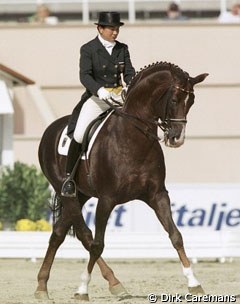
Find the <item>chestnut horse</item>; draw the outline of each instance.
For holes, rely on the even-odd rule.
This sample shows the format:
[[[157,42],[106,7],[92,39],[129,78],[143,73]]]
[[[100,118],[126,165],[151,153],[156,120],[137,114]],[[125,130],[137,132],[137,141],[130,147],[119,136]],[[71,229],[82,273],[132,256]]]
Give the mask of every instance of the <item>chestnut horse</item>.
[[[101,257],[104,247],[104,237],[107,223],[110,215],[115,206],[137,199],[143,201],[152,209],[168,234],[173,246],[177,252],[183,268],[183,272],[188,282],[188,288],[192,294],[205,293],[194,274],[185,252],[182,237],[172,218],[169,196],[165,186],[165,164],[163,152],[159,143],[158,128],[163,129],[165,144],[170,147],[179,147],[184,143],[187,114],[194,101],[194,85],[203,81],[208,74],[202,74],[195,77],[191,77],[176,65],[164,62],[159,62],[144,68],[133,78],[127,92],[125,103],[122,108],[116,108],[112,115],[107,120],[98,134],[90,152],[88,159],[79,162],[75,177],[78,193],[77,198],[61,197],[60,192],[65,175],[66,157],[58,154],[57,147],[61,133],[67,124],[69,116],[63,117],[52,123],[46,130],[42,137],[39,149],[39,160],[43,172],[53,187],[61,203],[61,214],[53,229],[46,255],[38,275],[38,286],[34,296],[38,298],[48,298],[47,283],[50,274],[50,270],[57,250],[64,240],[69,228],[73,226],[77,237],[89,252],[90,256],[87,267],[81,276],[81,283],[74,298],[88,300],[88,286],[93,268],[96,262],[100,267],[103,277],[108,281],[111,292],[118,296],[127,296],[127,292]],[[92,197],[98,197],[96,212],[95,237],[85,223],[81,210],[86,201]]]

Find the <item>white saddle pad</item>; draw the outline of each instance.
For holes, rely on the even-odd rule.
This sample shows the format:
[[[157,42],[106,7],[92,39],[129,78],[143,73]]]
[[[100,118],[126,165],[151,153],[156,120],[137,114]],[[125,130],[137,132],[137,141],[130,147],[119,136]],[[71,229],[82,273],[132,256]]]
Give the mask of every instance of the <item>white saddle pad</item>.
[[[62,132],[58,145],[58,152],[60,155],[64,155],[67,156],[68,154],[69,147],[71,142],[71,138],[67,135],[67,125]],[[104,124],[112,113],[114,111],[111,111],[98,127],[94,133],[89,143],[87,153],[82,156],[82,159],[84,159],[88,158],[92,147],[99,132]]]
[[[58,153],[61,155],[67,155],[68,153],[69,147],[71,142],[71,138],[67,136],[67,130],[68,126],[66,126],[62,132],[59,142],[58,147]]]

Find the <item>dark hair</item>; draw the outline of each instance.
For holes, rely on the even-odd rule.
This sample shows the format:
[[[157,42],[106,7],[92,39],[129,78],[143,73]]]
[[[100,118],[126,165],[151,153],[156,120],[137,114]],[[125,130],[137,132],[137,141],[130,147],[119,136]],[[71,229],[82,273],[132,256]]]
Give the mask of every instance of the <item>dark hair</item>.
[[[168,10],[178,12],[179,10],[179,6],[174,2],[170,3],[170,4],[168,8]]]

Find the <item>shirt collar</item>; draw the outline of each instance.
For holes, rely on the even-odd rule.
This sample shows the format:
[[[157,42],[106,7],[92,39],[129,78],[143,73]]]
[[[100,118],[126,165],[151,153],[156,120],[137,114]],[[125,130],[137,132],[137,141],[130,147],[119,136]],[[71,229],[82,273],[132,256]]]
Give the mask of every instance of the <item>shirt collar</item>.
[[[116,44],[115,40],[114,42],[110,42],[102,38],[103,37],[99,34],[98,33],[98,38],[102,44],[105,48],[113,48]]]

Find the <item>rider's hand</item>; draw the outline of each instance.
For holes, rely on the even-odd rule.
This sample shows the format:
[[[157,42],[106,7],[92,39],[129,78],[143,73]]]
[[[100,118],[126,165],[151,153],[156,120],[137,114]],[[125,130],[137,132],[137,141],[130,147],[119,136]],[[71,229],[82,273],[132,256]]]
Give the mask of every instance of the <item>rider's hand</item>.
[[[110,92],[103,87],[101,87],[97,92],[99,99],[103,100],[106,99],[110,99],[111,97],[111,96]]]

